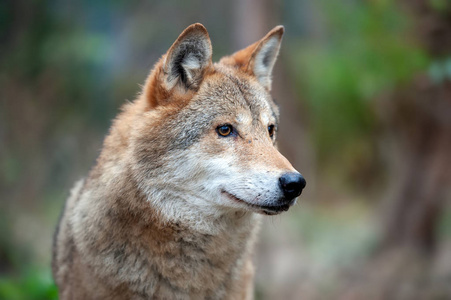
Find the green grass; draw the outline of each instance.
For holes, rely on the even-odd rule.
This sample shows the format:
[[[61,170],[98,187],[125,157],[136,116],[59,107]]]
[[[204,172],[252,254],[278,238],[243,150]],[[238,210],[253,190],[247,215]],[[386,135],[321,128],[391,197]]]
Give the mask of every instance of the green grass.
[[[58,299],[57,287],[54,283],[49,270],[34,270],[32,269],[17,277],[0,277],[0,299],[17,300],[45,300]]]

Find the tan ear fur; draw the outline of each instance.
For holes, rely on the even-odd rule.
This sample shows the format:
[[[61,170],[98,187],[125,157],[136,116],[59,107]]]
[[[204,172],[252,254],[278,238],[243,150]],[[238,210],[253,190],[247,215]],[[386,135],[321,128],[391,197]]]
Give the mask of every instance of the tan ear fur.
[[[259,41],[241,50],[236,52],[230,56],[223,58],[220,62],[225,64],[234,66],[251,75],[256,77],[258,80],[266,89],[271,90],[271,84],[272,82],[271,77],[273,68],[278,55],[284,30],[283,26],[279,25],[274,28],[264,37]]]

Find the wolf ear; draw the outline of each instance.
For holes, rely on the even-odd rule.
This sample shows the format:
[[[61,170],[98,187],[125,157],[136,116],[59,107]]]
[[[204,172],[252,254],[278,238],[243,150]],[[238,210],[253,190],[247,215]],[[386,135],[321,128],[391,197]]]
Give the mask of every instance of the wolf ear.
[[[188,89],[197,89],[203,79],[204,71],[212,64],[212,49],[210,39],[207,30],[202,24],[196,23],[185,29],[170,48],[165,56],[163,63],[163,72],[165,76],[165,85],[169,90],[178,84]]]
[[[246,72],[256,77],[258,80],[266,89],[271,90],[272,78],[272,71],[276,61],[279,52],[284,31],[284,27],[280,25],[274,28],[263,38],[259,41],[233,54],[232,56],[223,58],[221,62],[234,65]]]

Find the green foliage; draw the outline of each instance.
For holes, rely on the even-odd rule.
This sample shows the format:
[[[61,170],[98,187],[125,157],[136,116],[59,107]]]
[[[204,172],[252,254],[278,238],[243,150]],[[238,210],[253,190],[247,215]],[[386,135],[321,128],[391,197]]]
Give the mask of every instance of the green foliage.
[[[53,281],[49,272],[46,271],[28,270],[25,276],[17,279],[7,278],[0,278],[0,299],[17,300],[44,300],[58,299],[57,289]]]
[[[400,84],[407,83],[416,72],[425,68],[428,63],[428,58],[419,46],[410,40],[408,32],[410,28],[408,18],[390,1],[336,1],[324,0],[319,2],[319,10],[324,14],[321,34],[305,43],[299,42],[291,45],[291,49],[296,52],[291,55],[295,60],[293,64],[293,72],[300,83],[300,93],[305,95],[313,128],[313,139],[317,149],[319,161],[327,161],[331,158],[335,164],[340,161],[349,163],[355,157],[361,157],[360,149],[371,149],[375,130],[375,120],[372,110],[372,101],[382,92],[387,91]],[[367,161],[374,159],[368,155]]]
[[[451,4],[449,0],[429,0],[429,3],[432,8],[440,12],[444,12],[447,10],[451,9]]]

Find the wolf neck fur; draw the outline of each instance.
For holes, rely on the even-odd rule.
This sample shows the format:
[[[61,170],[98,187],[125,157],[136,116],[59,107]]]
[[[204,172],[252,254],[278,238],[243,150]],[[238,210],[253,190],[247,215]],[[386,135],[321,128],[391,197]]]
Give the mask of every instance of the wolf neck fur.
[[[179,214],[180,220],[169,219],[167,214],[163,215],[155,204],[157,199],[147,199],[129,174],[117,174],[115,179],[111,179],[106,182],[105,178],[92,176],[96,173],[94,169],[85,184],[85,192],[80,198],[76,219],[77,223],[84,222],[90,232],[76,232],[77,244],[84,249],[83,253],[93,253],[84,257],[105,274],[119,274],[124,271],[137,274],[143,274],[135,284],[139,282],[160,282],[157,286],[171,285],[171,288],[186,293],[189,289],[199,291],[199,297],[204,298],[212,292],[204,287],[205,282],[211,282],[208,289],[214,288],[225,291],[234,285],[241,269],[252,251],[259,223],[259,215],[248,213],[225,212],[221,214],[213,215],[201,210],[195,213],[200,216],[195,220],[182,220],[184,214]],[[93,216],[87,201],[91,201],[96,194],[97,213],[101,212],[101,216]],[[189,209],[196,209],[189,205],[189,199],[171,199],[184,204],[187,214]],[[103,240],[111,240],[110,248],[104,250],[96,243]],[[165,261],[149,261],[152,256],[165,257]],[[99,265],[98,255],[99,250],[106,259]],[[150,295],[155,293],[152,285],[145,293]],[[98,188],[106,183],[109,188]],[[102,195],[101,190],[111,192]],[[131,243],[132,239],[141,243]],[[120,195],[120,197],[111,197],[111,195]],[[115,259],[115,264],[108,263]],[[122,258],[118,261],[118,255]]]

